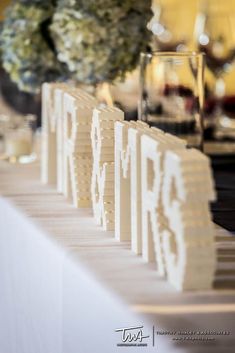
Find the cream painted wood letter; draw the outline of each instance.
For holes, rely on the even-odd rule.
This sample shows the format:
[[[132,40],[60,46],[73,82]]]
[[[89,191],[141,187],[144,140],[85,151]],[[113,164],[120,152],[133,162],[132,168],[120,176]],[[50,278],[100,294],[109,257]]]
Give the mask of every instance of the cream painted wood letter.
[[[91,135],[93,156],[93,167],[91,188],[93,209],[94,215],[96,220],[99,225],[102,225],[104,230],[114,230],[114,221],[115,223],[114,214],[114,126],[116,121],[124,119],[124,113],[116,108],[107,107],[103,108],[95,108],[93,114]]]
[[[141,192],[141,165],[140,142],[140,137],[145,131],[150,130],[147,124],[140,122],[130,121],[132,122],[124,122],[116,123],[115,132],[115,215],[116,219],[115,230],[115,237],[119,240],[131,240],[131,245],[132,249],[135,253],[140,254],[142,250],[141,233],[141,205],[142,201]]]
[[[179,290],[199,290],[211,288],[214,276],[216,260],[215,239],[214,229],[209,208],[209,201],[215,200],[215,195],[213,181],[209,161],[207,157],[198,151],[191,149],[171,152],[167,152],[164,165],[163,200],[164,211],[167,218],[163,232],[163,241],[167,275],[168,279],[173,286]]]
[[[42,134],[41,157],[41,179],[43,183],[57,184],[57,126],[58,120],[61,116],[62,102],[58,105],[55,101],[55,90],[61,88],[61,89],[66,86],[61,83],[44,83],[42,87]]]
[[[63,113],[64,117],[64,139],[65,143],[64,160],[64,177],[63,192],[67,198],[71,198],[75,207],[91,207],[91,196],[90,191],[92,167],[92,153],[90,133],[92,117],[92,113],[96,103],[95,99],[84,94],[84,96],[79,89],[78,93],[77,91],[64,93],[64,109]]]
[[[160,130],[152,128],[147,135],[143,135],[141,139],[141,155],[142,163],[141,167],[142,173],[142,254],[145,261],[149,262],[156,261],[157,265],[157,270],[160,275],[164,275],[165,270],[162,246],[161,231],[162,225],[165,221],[162,204],[162,192],[163,170],[163,161],[166,150],[185,149],[185,143],[181,140],[174,136],[169,134],[165,134]]]

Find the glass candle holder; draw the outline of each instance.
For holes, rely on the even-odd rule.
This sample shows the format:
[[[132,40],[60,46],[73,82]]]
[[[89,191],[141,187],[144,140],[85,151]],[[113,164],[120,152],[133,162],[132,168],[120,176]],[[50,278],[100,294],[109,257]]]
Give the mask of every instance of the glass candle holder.
[[[152,126],[158,127],[166,132],[171,133],[185,140],[189,147],[203,148],[203,116],[204,94],[204,55],[193,52],[155,52],[151,54],[147,53],[141,53],[140,83],[141,91],[138,117]]]
[[[34,152],[34,134],[36,122],[36,117],[33,115],[28,115],[20,119],[20,125],[19,121],[15,125],[15,121],[9,126],[6,132],[5,137],[5,156],[8,161],[13,163],[17,162],[22,163],[29,163],[35,160],[36,156]]]

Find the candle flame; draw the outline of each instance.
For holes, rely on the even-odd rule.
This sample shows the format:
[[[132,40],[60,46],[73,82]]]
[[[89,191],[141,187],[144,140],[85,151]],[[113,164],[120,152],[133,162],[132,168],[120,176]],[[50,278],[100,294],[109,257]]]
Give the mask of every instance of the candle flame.
[[[111,107],[115,106],[114,105],[111,93],[110,86],[108,83],[102,83],[99,88],[98,91],[98,100],[106,104]]]

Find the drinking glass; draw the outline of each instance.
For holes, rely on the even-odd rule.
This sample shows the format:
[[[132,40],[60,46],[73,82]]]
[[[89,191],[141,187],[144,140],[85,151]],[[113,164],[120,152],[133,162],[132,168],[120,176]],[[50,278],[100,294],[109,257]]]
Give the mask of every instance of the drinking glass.
[[[176,52],[155,52],[151,54],[147,53],[141,53],[140,83],[141,89],[139,108],[139,118],[151,125],[178,136],[186,141],[188,146],[202,149],[203,145],[203,123],[204,77],[204,55],[199,53],[191,52],[178,53]]]

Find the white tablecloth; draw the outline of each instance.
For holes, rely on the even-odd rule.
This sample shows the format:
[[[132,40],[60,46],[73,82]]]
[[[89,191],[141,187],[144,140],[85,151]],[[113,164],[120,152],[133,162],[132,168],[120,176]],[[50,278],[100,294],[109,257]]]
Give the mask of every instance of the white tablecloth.
[[[61,195],[57,195],[54,189],[40,184],[38,166],[11,166],[0,163],[0,257],[0,353],[109,353],[126,351],[137,352],[191,352],[220,353],[233,352],[235,344],[234,324],[235,314],[235,290],[218,290],[196,293],[177,293],[163,280],[157,277],[153,264],[144,264],[141,258],[131,253],[130,244],[115,242],[112,232],[105,232],[96,226],[90,210],[75,210]],[[230,336],[218,336],[214,343],[182,343],[173,341],[171,335],[156,335],[157,330],[205,330],[230,330]],[[144,334],[151,335],[145,341],[149,345],[143,348],[137,347],[116,347],[121,341],[121,336],[115,328],[143,325]],[[152,325],[155,325],[155,347],[152,341]]]

